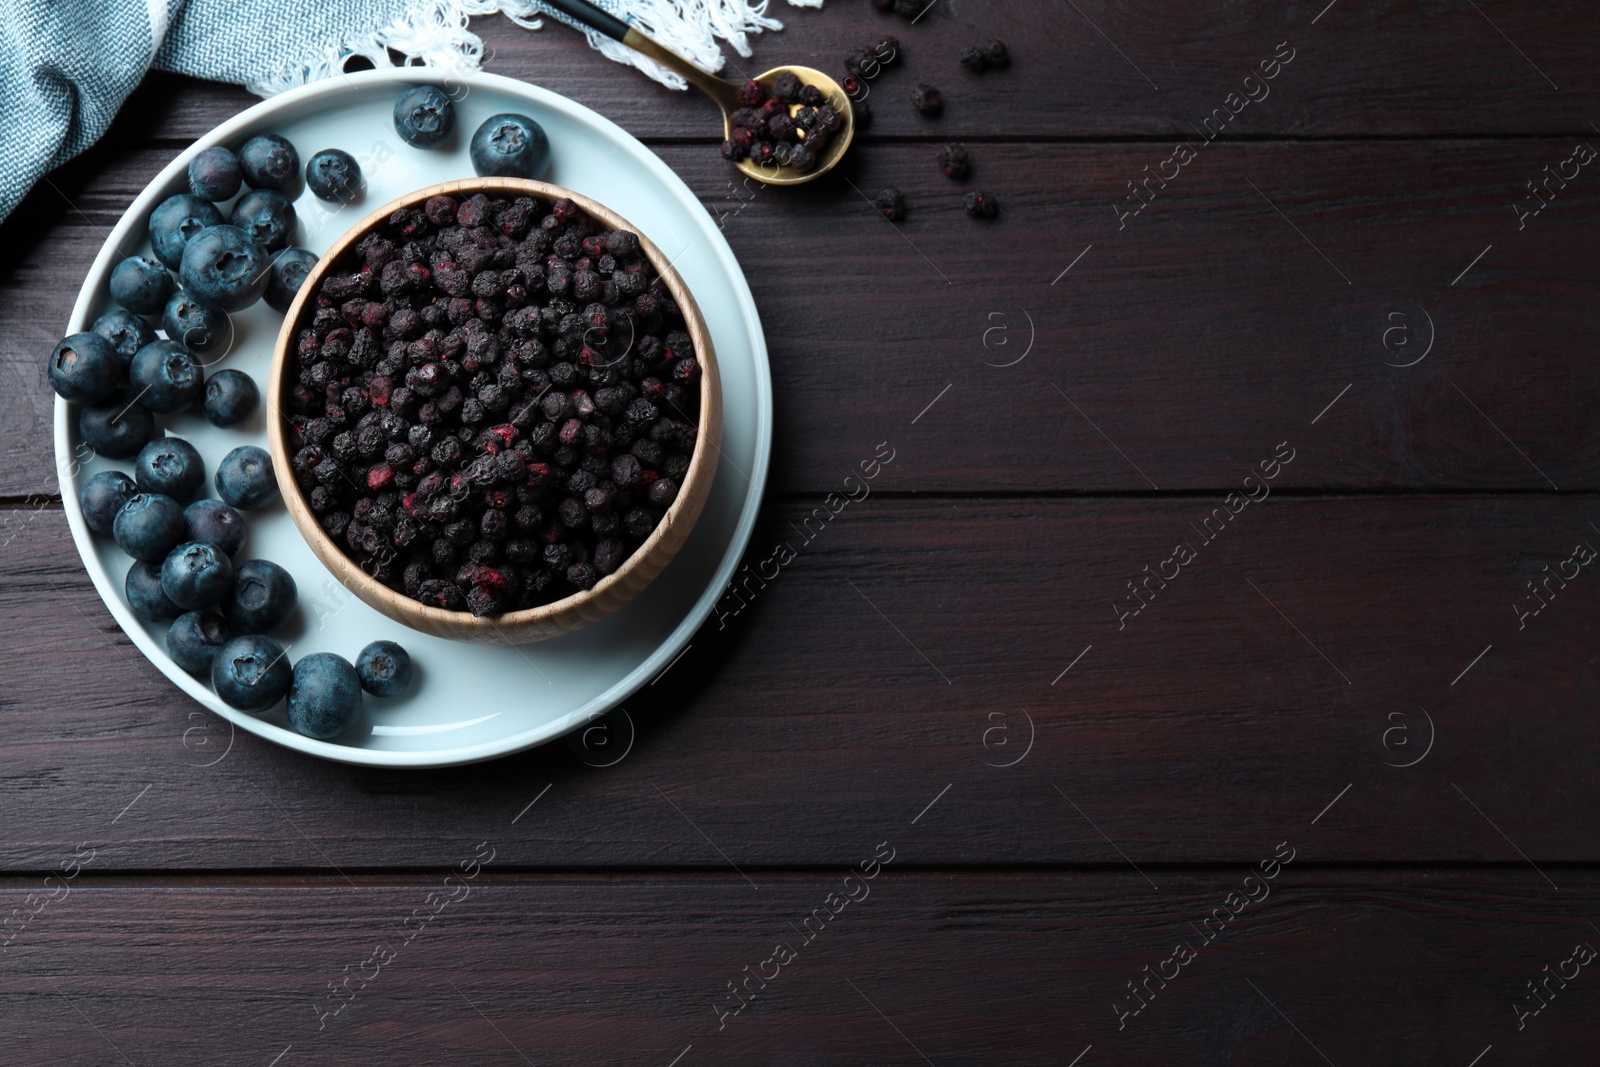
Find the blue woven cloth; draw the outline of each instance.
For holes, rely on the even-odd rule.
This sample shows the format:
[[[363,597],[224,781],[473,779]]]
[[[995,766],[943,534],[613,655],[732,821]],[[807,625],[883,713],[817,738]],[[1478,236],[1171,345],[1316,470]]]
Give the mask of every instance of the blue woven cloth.
[[[351,56],[361,56],[378,66],[394,65],[393,55],[434,66],[478,66],[484,56],[481,41],[468,30],[468,17],[498,12],[527,28],[537,28],[542,10],[536,0],[0,0],[0,111],[7,119],[0,131],[0,220],[7,216],[39,178],[96,142],[150,67],[245,86],[264,96],[338,72]],[[595,0],[709,70],[721,69],[720,39],[749,56],[747,35],[782,26],[765,15],[766,0]],[[590,33],[590,43],[615,60],[631,63],[670,86],[683,88],[682,80],[616,43]],[[819,6],[822,0],[788,0],[795,6]]]
[[[0,113],[9,117],[0,138],[0,218],[8,215],[40,176],[83,151],[103,135],[124,102],[150,67],[253,86],[293,77],[293,66],[304,67],[308,57],[320,58],[349,39],[351,26],[386,27],[401,20],[416,0],[147,0],[3,0],[1,4]]]

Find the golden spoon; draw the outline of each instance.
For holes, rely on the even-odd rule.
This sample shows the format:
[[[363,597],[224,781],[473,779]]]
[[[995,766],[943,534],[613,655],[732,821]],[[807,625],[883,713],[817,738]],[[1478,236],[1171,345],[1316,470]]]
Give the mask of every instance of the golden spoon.
[[[742,106],[740,85],[709,73],[588,0],[544,0],[545,5],[566,15],[584,27],[611,38],[652,59],[676,73],[710,97],[722,111],[725,141],[733,136],[732,112]],[[748,157],[734,164],[745,174],[761,182],[774,185],[794,185],[813,180],[835,167],[853,140],[855,116],[849,100],[836,80],[813,68],[787,64],[761,73],[756,79],[771,95],[775,78],[786,71],[819,90],[843,120],[839,128],[831,136],[813,167],[804,171],[770,162],[761,164]],[[802,105],[794,104],[788,106],[792,116]]]

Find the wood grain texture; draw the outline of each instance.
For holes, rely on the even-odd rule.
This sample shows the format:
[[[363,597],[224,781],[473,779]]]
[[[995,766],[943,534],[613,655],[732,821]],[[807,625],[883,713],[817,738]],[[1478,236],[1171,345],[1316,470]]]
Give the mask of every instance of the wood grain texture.
[[[1513,607],[1581,542],[1600,544],[1585,501],[1551,496],[1309,499],[1274,495],[1241,511],[1219,535],[1221,498],[973,501],[864,498],[827,521],[825,504],[777,502],[754,540],[740,596],[727,596],[680,663],[625,706],[638,735],[625,761],[607,770],[585,765],[566,741],[480,767],[391,773],[317,762],[238,733],[176,693],[117,631],[68,548],[59,511],[17,520],[0,606],[12,630],[1,650],[5,805],[13,824],[0,847],[4,870],[41,870],[150,786],[102,854],[107,870],[303,867],[352,869],[445,864],[459,841],[538,802],[536,830],[503,849],[501,863],[539,867],[766,867],[847,863],[862,835],[883,837],[927,808],[910,862],[941,864],[1248,862],[1260,843],[1318,821],[1319,857],[1337,861],[1580,862],[1596,856],[1594,748],[1600,614],[1590,565],[1535,616],[1520,618]],[[1126,583],[1160,571],[1182,541],[1197,555],[1135,615]],[[779,569],[781,542],[797,555]],[[1312,459],[1309,442],[1287,468]]]
[[[1599,543],[1594,176],[1553,182],[1537,215],[1531,190],[1595,133],[1592,7],[1477,0],[1204,8],[1193,4],[937,0],[915,27],[846,0],[818,12],[781,8],[787,31],[757,38],[749,71],[792,60],[837,71],[844,52],[891,31],[905,42],[905,62],[873,84],[874,125],[841,174],[799,190],[749,190],[712,154],[712,107],[614,66],[558,26],[536,34],[480,18],[490,68],[585,102],[652,144],[702,199],[747,269],[772,349],[778,428],[772,486],[744,579],[676,665],[625,708],[637,734],[627,752],[558,743],[483,766],[404,774],[314,762],[229,728],[170,687],[120,633],[84,576],[57,505],[0,503],[0,774],[1,1058],[6,1064],[224,1062],[280,1067],[358,1057],[393,1063],[1148,1064],[1586,1063],[1597,1000],[1590,966],[1534,1017],[1528,987],[1600,935],[1597,602],[1591,565],[1560,579],[1577,543]],[[99,147],[50,176],[0,230],[11,253],[0,273],[0,499],[53,491],[43,362],[104,233],[173,153],[255,100],[241,89],[152,75]],[[800,926],[883,841],[896,859],[809,944]],[[1129,984],[1205,936],[1220,907],[1240,914],[1134,1017]],[[800,953],[737,1017],[727,988],[792,938]],[[955,67],[958,48],[991,35],[1009,41],[1013,70],[974,78]],[[412,929],[483,841],[495,859],[423,932]],[[1284,842],[1296,855],[1258,905],[1230,897]],[[968,140],[976,173],[964,187],[938,176],[931,155],[944,139]],[[1282,42],[1295,53],[1258,103],[1227,100]],[[1226,514],[1279,445],[1295,450],[1266,499]],[[328,986],[368,967],[378,944],[395,955],[336,1017]],[[1003,201],[993,226],[964,219],[958,193],[980,185]],[[897,233],[863,199],[892,183],[912,205]],[[895,449],[863,500],[845,479],[882,441]],[[919,79],[945,90],[945,116],[921,120],[904,99]],[[92,851],[70,894],[23,923],[68,864]],[[1176,155],[1176,138],[1195,146],[1176,177],[1129,189]],[[1213,143],[1194,129],[1218,108],[1239,111]]]
[[[782,63],[803,63],[842,78],[844,55],[889,33],[901,39],[903,59],[871,83],[872,139],[964,137],[1043,138],[1186,135],[1233,92],[1254,91],[1242,83],[1286,43],[1294,58],[1266,87],[1269,95],[1241,110],[1229,136],[1354,136],[1589,133],[1597,76],[1586,45],[1598,29],[1596,11],[1572,0],[1538,5],[1435,0],[1410,5],[1344,0],[1323,13],[1328,0],[1274,7],[1243,5],[1220,9],[1170,0],[1084,0],[1073,7],[1026,0],[936,1],[916,24],[873,11],[863,0],[846,0],[813,12],[782,5],[767,12],[785,23],[785,32],[755,36],[748,60],[728,48],[727,77],[755,74]],[[605,59],[564,26],[527,33],[500,17],[473,20],[488,49],[487,70],[550,88],[595,109],[646,139],[715,139],[721,127],[713,104],[688,92],[674,92]],[[111,136],[125,146],[152,138],[189,141],[256,99],[243,90],[158,75],[127,104]],[[1006,40],[1014,62],[1010,70],[973,76],[957,65],[960,49],[996,37]],[[941,118],[929,121],[915,112],[906,97],[919,80],[940,86],[948,104]]]
[[[893,436],[904,455],[885,488],[921,491],[1129,491],[1218,489],[1280,440],[1316,435],[1317,457],[1288,476],[1300,488],[1594,489],[1600,485],[1600,422],[1573,415],[1600,405],[1595,313],[1600,252],[1587,235],[1600,219],[1600,182],[1575,181],[1521,228],[1511,205],[1523,182],[1567,157],[1569,141],[1212,144],[1138,215],[1119,223],[1128,181],[1168,156],[1171,147],[1146,145],[977,146],[975,185],[998,191],[1003,217],[986,227],[960,213],[960,187],[939,175],[926,145],[871,145],[844,174],[797,189],[751,191],[730,181],[725,163],[697,145],[661,149],[717,218],[749,275],[770,344],[777,410],[774,485],[779,491],[824,493],[861,458],[866,441]],[[18,399],[0,410],[0,494],[50,490],[44,362],[105,233],[171,150],[124,151],[113,168],[80,172],[80,184],[37,190],[12,224],[19,264],[0,274],[0,313],[10,325],[0,360]],[[878,217],[859,191],[892,184],[906,191],[911,214],[897,229]]]
[[[948,874],[900,870],[914,834],[901,827],[886,843],[897,859],[848,887],[858,901],[834,906],[848,869],[756,877],[756,889],[735,876],[504,877],[489,867],[460,889],[439,874],[402,879],[110,881],[80,874],[70,895],[40,912],[8,948],[0,990],[8,1065],[206,1062],[289,1065],[357,1059],[412,1064],[655,1064],[887,1065],[1066,1064],[1092,1045],[1080,1064],[1274,1064],[1467,1064],[1492,1044],[1494,1063],[1567,1062],[1590,1041],[1600,988],[1589,964],[1519,1029],[1513,1003],[1534,1003],[1524,983],[1556,970],[1578,944],[1600,945],[1589,918],[1600,905],[1600,876],[1571,871],[1559,893],[1534,890],[1507,871],[1446,872],[1402,867],[1380,873],[1316,870],[1312,833],[1284,842],[1294,855],[1236,916],[1197,931],[1278,848],[1281,838],[1262,839],[1247,866],[1157,875],[1158,890],[1133,875]],[[1115,1005],[1135,1006],[1126,984],[1156,973],[1182,943],[1197,953],[1120,1031]],[[496,821],[461,839],[461,859],[512,836]],[[749,976],[754,999],[719,1024],[718,1008],[737,1005],[727,985]],[[0,905],[16,907],[39,885],[8,880]],[[881,839],[861,835],[856,860],[870,860]],[[409,939],[403,922],[442,909]],[[772,959],[780,943],[795,954],[781,969]],[[355,996],[334,1000],[328,986],[340,983]]]

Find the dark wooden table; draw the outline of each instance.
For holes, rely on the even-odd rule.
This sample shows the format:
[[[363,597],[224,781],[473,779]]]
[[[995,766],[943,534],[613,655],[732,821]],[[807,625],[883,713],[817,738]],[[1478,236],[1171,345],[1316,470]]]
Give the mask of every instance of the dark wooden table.
[[[535,35],[480,19],[494,69],[590,104],[656,148],[716,214],[748,274],[772,345],[777,451],[752,567],[787,540],[798,556],[744,603],[729,601],[673,671],[627,706],[638,735],[622,762],[561,743],[483,766],[404,774],[321,763],[239,734],[177,693],[122,636],[82,572],[55,494],[43,362],[105,230],[177,150],[254,99],[240,89],[152,75],[102,144],[43,183],[4,227],[0,582],[4,908],[16,932],[0,959],[0,1062],[15,1064],[938,1064],[1544,1064],[1593,1062],[1600,973],[1583,965],[1600,943],[1599,575],[1585,561],[1600,540],[1599,211],[1594,8],[1481,0],[1267,5],[939,0],[914,27],[852,0],[782,13],[789,29],[758,40],[748,70],[790,58],[838,71],[844,52],[893,31],[906,58],[872,85],[876,121],[843,174],[798,190],[747,190],[713,151],[708,105],[615,67],[559,27]],[[892,455],[867,497],[796,533],[880,449]],[[974,77],[955,66],[959,47],[993,35],[1011,44],[1013,69]],[[933,155],[947,138],[968,144],[976,173],[962,186],[940,176]],[[892,227],[863,199],[887,184],[904,189],[911,213]],[[944,88],[945,116],[925,121],[905,101],[919,79]],[[964,218],[959,193],[982,186],[1004,203],[994,223]],[[68,869],[71,894],[32,913]]]

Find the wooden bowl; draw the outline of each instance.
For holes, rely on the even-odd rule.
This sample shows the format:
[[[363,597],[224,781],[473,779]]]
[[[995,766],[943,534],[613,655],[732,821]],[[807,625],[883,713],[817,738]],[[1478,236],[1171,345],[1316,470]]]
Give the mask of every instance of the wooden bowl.
[[[291,518],[316,555],[354,595],[389,618],[429,635],[482,644],[509,644],[535,642],[578,630],[617,610],[644,589],[663,570],[685,542],[708,497],[720,453],[721,427],[720,379],[711,339],[697,304],[669,260],[644,234],[610,209],[574,191],[543,182],[511,178],[486,177],[440,183],[414,191],[375,210],[333,244],[314,267],[287,312],[274,353],[266,395],[276,417],[268,419],[269,446],[278,483]],[[398,209],[418,205],[439,194],[467,197],[480,192],[490,195],[529,196],[548,201],[566,197],[606,228],[627,230],[638,235],[642,249],[680,308],[702,370],[697,440],[689,468],[676,499],[652,533],[615,572],[601,579],[593,588],[538,607],[486,617],[424,605],[370,576],[327,535],[307,503],[291,468],[286,396],[296,364],[297,336],[324,276],[358,240]]]

